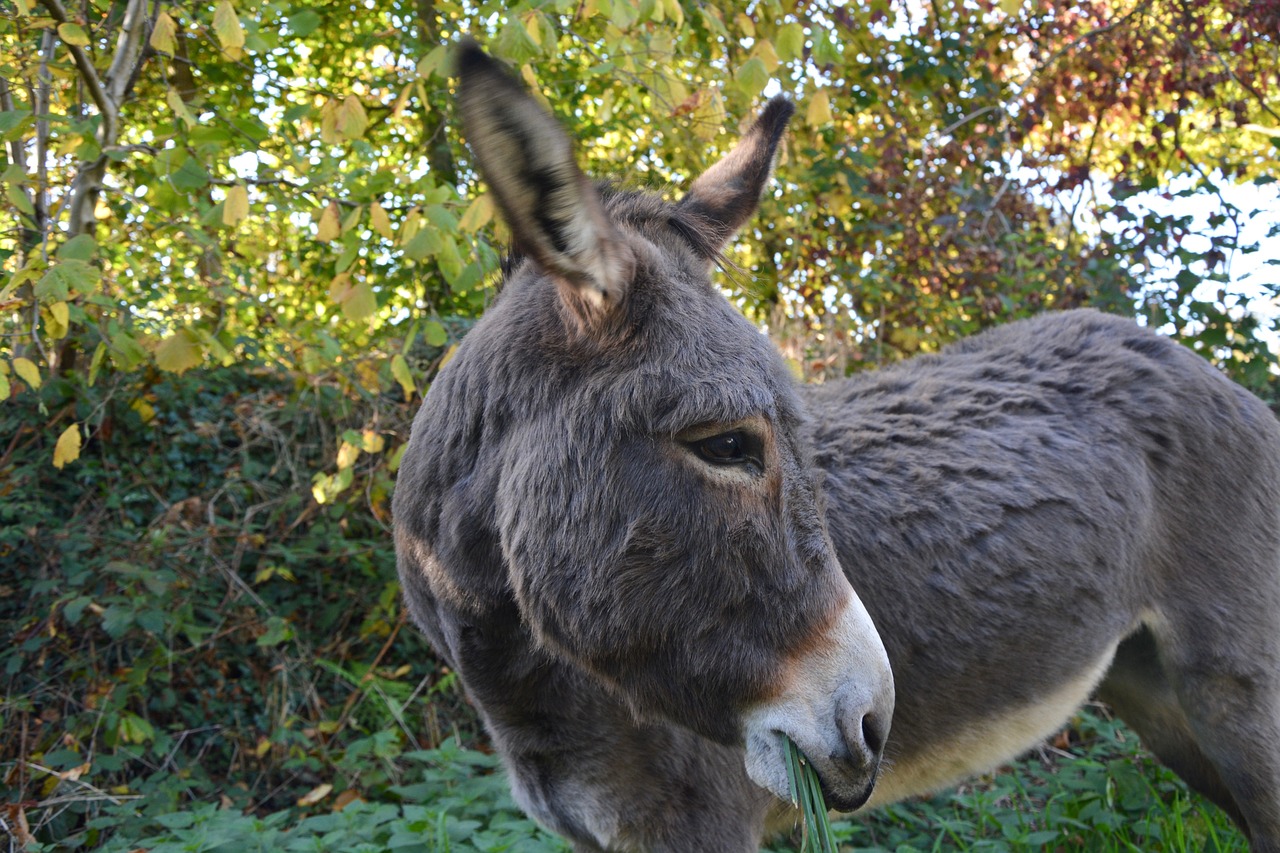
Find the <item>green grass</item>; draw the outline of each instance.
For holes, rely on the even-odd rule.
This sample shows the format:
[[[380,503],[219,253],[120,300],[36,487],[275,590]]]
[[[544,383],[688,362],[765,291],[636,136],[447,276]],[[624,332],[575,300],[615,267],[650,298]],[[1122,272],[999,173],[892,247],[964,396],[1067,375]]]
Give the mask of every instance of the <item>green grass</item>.
[[[831,824],[839,850],[854,853],[912,853],[916,851],[1086,851],[1090,853],[1247,853],[1247,842],[1219,809],[1186,789],[1178,778],[1143,751],[1131,731],[1101,714],[1091,712],[1080,715],[1069,751],[1046,750],[939,796],[900,803],[857,818],[842,817]],[[791,846],[775,845],[777,853],[801,849],[794,838]]]
[[[788,780],[790,802],[801,811],[802,841],[802,850],[820,853],[835,853],[837,846],[816,771],[791,739],[783,735],[783,748]]]

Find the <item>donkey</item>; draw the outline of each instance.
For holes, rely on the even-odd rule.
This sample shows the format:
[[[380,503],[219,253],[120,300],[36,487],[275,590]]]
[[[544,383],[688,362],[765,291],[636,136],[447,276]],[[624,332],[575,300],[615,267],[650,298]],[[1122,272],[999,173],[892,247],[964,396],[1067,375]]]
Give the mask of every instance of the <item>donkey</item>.
[[[781,737],[791,737],[817,770],[830,806],[849,811],[936,790],[1007,761],[1055,730],[1093,693],[1107,700],[1164,762],[1230,814],[1259,851],[1280,851],[1280,428],[1267,407],[1188,350],[1126,320],[1090,311],[1056,313],[995,329],[934,354],[847,380],[798,389],[775,350],[711,285],[710,268],[757,207],[792,106],[772,99],[736,147],[674,202],[586,180],[558,123],[476,45],[461,45],[459,107],[468,141],[515,240],[502,292],[435,381],[415,421],[393,501],[398,568],[411,615],[464,685],[506,765],[517,803],[580,851],[754,851],[788,795]]]

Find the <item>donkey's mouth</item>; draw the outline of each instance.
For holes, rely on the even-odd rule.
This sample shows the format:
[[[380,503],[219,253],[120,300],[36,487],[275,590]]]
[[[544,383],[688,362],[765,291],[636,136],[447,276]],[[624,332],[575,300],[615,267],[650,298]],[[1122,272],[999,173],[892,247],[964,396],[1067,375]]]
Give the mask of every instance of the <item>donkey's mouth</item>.
[[[801,750],[806,762],[817,775],[820,789],[827,807],[839,811],[853,811],[865,804],[872,794],[878,776],[879,760],[869,766],[855,767],[851,760],[842,761],[836,756],[844,750],[832,750],[832,759],[815,761],[811,756],[823,754],[824,750],[813,751],[811,743],[809,751]],[[748,732],[746,747],[746,768],[753,781],[785,802],[790,799],[786,759],[783,746],[785,736],[782,730],[772,727],[760,727]]]
[[[872,770],[869,778],[862,791],[852,796],[834,791],[821,772],[817,773],[819,784],[825,803],[829,809],[841,812],[852,812],[862,807],[871,798],[878,776],[878,768]]]

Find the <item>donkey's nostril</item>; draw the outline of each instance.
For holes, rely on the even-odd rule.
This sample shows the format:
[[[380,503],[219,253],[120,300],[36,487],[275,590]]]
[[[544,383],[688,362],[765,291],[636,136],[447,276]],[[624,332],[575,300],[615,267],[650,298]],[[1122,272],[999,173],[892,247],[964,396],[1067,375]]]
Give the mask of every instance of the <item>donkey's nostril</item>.
[[[873,755],[880,755],[884,746],[888,728],[881,723],[879,715],[871,712],[863,716],[861,726],[864,743]]]
[[[874,767],[879,761],[886,744],[891,722],[892,706],[884,707],[885,703],[847,698],[837,708],[837,720],[841,735],[856,765]]]

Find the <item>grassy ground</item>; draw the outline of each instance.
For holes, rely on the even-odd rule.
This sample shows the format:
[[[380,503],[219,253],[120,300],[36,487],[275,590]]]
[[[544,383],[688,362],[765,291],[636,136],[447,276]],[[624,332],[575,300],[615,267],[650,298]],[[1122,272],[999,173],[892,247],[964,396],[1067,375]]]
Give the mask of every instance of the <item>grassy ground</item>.
[[[1247,851],[1247,845],[1218,810],[1187,791],[1176,778],[1141,751],[1130,732],[1098,713],[1085,713],[1069,733],[1074,741],[1065,751],[1050,746],[1001,771],[934,798],[902,803],[867,816],[837,820],[833,828],[841,850],[853,853],[912,853],[916,851],[1079,851],[1160,853],[1178,851]],[[344,804],[330,796],[263,815],[246,814],[211,801],[173,811],[144,797],[104,808],[94,822],[115,832],[99,849],[111,853],[145,850],[154,853],[246,853],[276,851],[345,851],[365,853],[406,850],[535,853],[569,850],[565,844],[521,815],[511,800],[495,756],[461,747],[452,738],[436,749],[400,753],[395,760],[403,769],[402,780],[372,798],[352,798]],[[800,833],[774,843],[769,853],[796,853],[805,847]],[[29,850],[59,850],[61,846],[32,844]]]
[[[1048,746],[1001,771],[934,798],[895,805],[859,821],[841,821],[835,826],[842,850],[905,853],[909,851],[1135,851],[1146,853],[1193,851],[1247,851],[1247,844],[1221,811],[1187,789],[1172,773],[1159,765],[1139,747],[1132,732],[1099,713],[1085,713],[1069,733],[1074,741],[1065,751]]]

